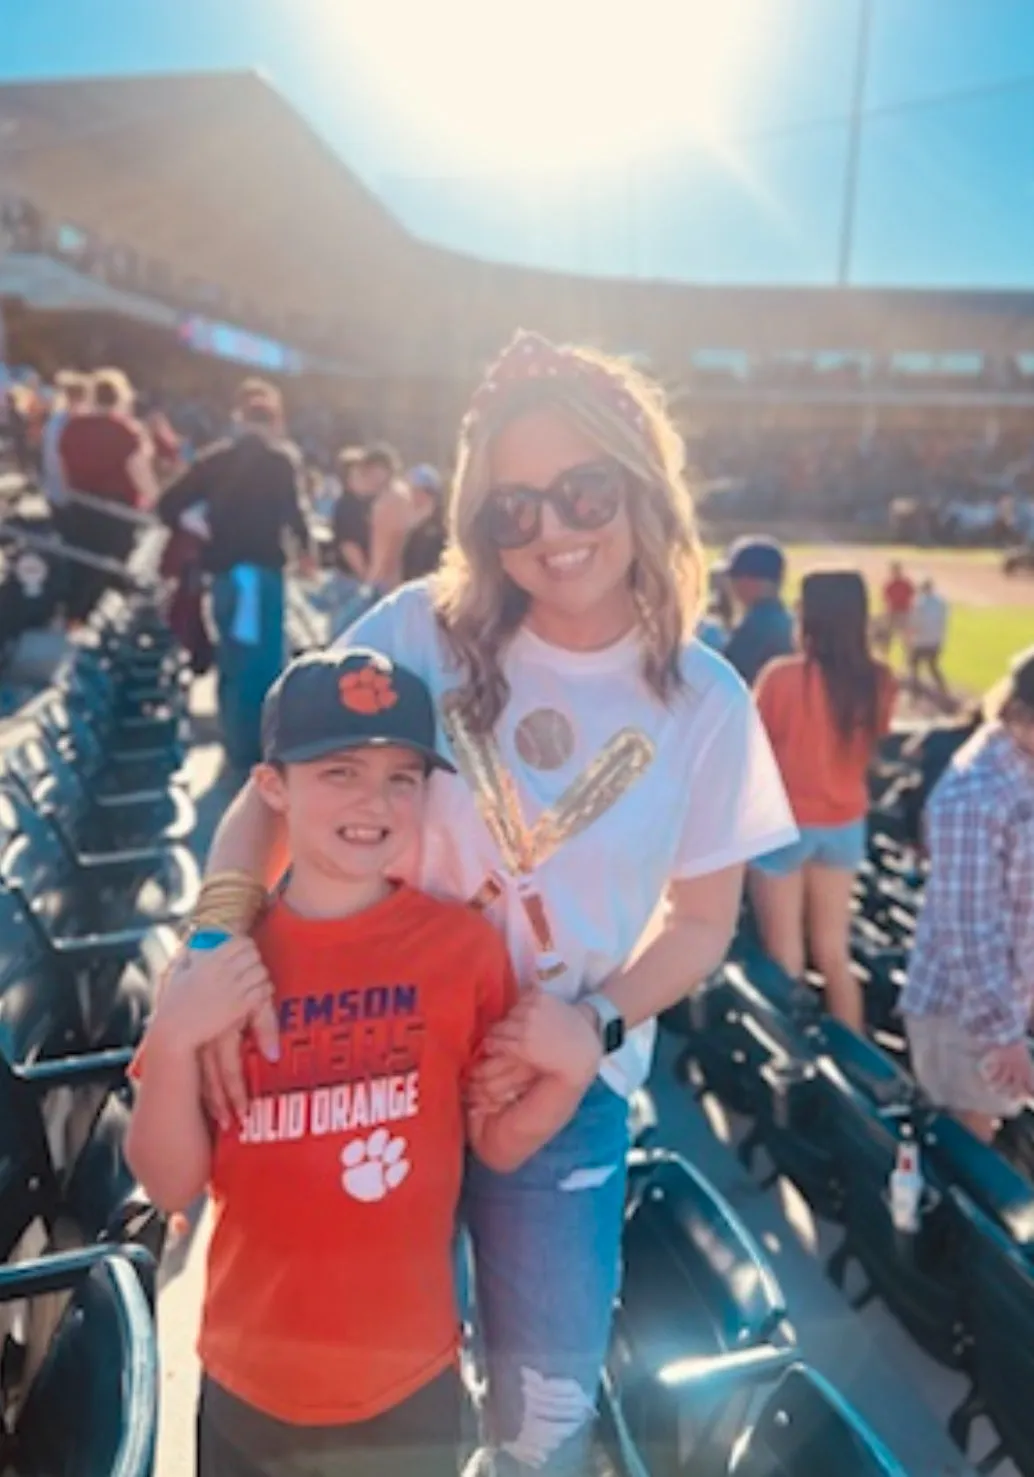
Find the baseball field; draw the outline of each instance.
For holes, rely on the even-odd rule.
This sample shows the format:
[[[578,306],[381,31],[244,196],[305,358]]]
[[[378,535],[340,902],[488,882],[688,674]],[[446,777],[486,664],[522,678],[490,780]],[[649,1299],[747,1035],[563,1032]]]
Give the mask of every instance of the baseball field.
[[[874,613],[881,608],[880,592],[892,560],[899,561],[913,582],[930,577],[952,608],[943,665],[948,682],[961,698],[981,695],[1003,675],[1013,655],[1034,644],[1034,575],[1005,576],[1001,569],[1001,555],[998,551],[918,548],[819,543],[792,545],[787,549],[791,572],[791,594],[805,572],[816,568],[853,567],[863,572],[869,583]],[[901,662],[901,652],[894,652],[893,661]]]

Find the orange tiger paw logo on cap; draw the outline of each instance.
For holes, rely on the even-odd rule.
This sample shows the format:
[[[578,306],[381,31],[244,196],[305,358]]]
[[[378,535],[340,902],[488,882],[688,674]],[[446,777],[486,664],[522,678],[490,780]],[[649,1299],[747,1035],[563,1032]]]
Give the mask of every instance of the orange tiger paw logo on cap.
[[[390,675],[378,670],[373,666],[368,666],[357,671],[347,673],[341,677],[339,685],[340,700],[343,706],[358,714],[373,715],[391,708],[397,703],[398,697]]]

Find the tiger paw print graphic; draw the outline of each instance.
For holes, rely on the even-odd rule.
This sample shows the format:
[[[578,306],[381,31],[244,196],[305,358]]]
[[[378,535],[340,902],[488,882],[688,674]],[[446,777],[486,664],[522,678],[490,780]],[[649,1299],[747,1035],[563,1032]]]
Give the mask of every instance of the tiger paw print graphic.
[[[343,1189],[354,1199],[369,1203],[381,1200],[401,1185],[410,1172],[410,1163],[406,1157],[407,1142],[403,1137],[392,1137],[386,1129],[380,1128],[371,1133],[368,1138],[352,1140],[341,1152]]]
[[[385,672],[370,664],[356,671],[349,671],[340,677],[339,694],[342,705],[353,712],[365,715],[374,715],[392,707],[398,702],[398,695],[394,687],[390,672]]]

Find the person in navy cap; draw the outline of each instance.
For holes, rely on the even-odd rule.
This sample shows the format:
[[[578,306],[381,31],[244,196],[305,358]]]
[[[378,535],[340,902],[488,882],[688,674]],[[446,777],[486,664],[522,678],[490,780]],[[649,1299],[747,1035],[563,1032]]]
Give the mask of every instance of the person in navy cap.
[[[794,649],[793,619],[782,598],[782,590],[786,569],[785,555],[777,541],[760,537],[749,537],[737,541],[730,550],[725,574],[737,605],[742,612],[740,621],[730,636],[724,654],[748,685],[753,685],[762,668],[774,658],[791,654]]]

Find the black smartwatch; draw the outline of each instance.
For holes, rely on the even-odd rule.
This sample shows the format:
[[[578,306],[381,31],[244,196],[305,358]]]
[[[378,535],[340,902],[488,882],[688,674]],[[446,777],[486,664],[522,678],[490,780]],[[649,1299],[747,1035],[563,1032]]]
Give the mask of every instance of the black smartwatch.
[[[595,993],[580,997],[578,1004],[589,1007],[595,1018],[597,1033],[603,1054],[608,1056],[620,1049],[624,1043],[626,1035],[625,1020],[618,1008],[609,998],[602,994]]]

